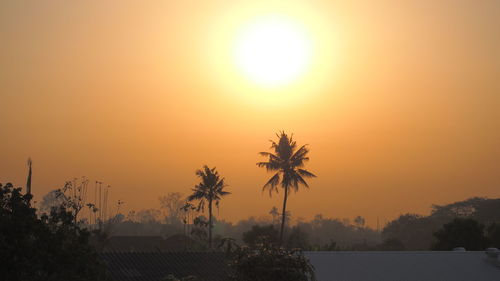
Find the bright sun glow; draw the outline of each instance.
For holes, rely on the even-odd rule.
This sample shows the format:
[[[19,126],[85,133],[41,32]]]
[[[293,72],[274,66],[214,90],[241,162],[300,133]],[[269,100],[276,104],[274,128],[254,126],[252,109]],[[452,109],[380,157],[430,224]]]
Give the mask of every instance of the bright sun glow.
[[[211,21],[212,25],[207,26],[199,52],[205,54],[207,70],[206,74],[207,80],[224,99],[242,102],[247,106],[257,106],[261,108],[284,108],[305,101],[314,102],[318,95],[326,94],[326,88],[331,89],[331,84],[336,82],[341,76],[338,71],[342,62],[340,51],[341,41],[331,18],[326,17],[322,11],[312,7],[307,0],[295,1],[267,0],[269,1],[249,1],[244,4],[235,5],[225,13],[216,15]]]
[[[234,52],[235,60],[238,68],[252,81],[266,87],[276,87],[291,83],[298,78],[305,72],[310,63],[312,50],[311,42],[303,28],[295,23],[282,18],[271,17],[257,20],[245,26],[237,38]]]

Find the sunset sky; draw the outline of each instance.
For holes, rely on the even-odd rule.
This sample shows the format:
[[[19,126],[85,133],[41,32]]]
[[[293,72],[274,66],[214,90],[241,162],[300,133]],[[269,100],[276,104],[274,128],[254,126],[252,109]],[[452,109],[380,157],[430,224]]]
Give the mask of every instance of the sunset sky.
[[[33,159],[33,188],[36,200],[70,179],[83,176],[110,184],[112,201],[123,200],[125,210],[159,207],[158,197],[169,192],[188,193],[197,181],[194,171],[203,165],[216,166],[229,185],[230,195],[221,202],[220,217],[230,221],[267,214],[272,206],[281,206],[282,193],[270,197],[260,189],[271,175],[254,164],[262,159],[257,152],[268,150],[275,133],[281,130],[292,133],[299,144],[309,144],[311,161],[306,166],[319,177],[309,181],[311,187],[291,196],[287,206],[294,217],[312,218],[316,214],[341,218],[363,215],[371,226],[407,212],[428,213],[432,204],[445,204],[475,196],[500,197],[500,0],[356,1],[95,1],[1,1],[0,10],[0,183],[12,182],[18,186],[25,186],[28,156]],[[256,60],[245,55],[245,48],[256,49],[246,42],[268,29],[271,21],[291,32],[290,46],[279,46],[278,53],[288,52],[302,60],[285,59],[286,67],[241,66]],[[268,48],[265,40],[256,43]]]

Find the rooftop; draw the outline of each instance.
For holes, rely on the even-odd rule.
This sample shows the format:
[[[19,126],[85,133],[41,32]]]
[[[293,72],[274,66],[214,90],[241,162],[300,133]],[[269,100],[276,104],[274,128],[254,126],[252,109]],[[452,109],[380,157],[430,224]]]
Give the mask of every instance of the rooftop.
[[[434,251],[402,252],[304,252],[315,268],[318,281],[360,281],[375,280],[382,281],[386,280],[425,281],[448,281],[472,280],[479,281],[500,280],[500,263],[498,259],[488,258],[484,251],[472,251],[458,252],[454,251],[438,252]]]

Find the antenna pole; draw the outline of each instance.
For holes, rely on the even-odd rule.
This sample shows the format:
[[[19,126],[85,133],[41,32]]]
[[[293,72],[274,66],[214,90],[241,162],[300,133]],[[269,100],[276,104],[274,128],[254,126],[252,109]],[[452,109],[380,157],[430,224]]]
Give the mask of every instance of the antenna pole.
[[[31,190],[32,176],[32,162],[31,158],[28,158],[27,164],[28,166],[28,173],[26,186],[26,190],[27,194],[31,194]]]

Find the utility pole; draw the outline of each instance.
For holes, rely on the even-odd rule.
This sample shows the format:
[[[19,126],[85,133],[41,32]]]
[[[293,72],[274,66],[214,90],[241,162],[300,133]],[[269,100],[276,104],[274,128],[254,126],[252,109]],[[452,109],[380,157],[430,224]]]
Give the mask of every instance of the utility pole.
[[[102,222],[102,182],[98,182],[99,186],[99,205],[98,209],[99,213],[99,221],[100,225]]]
[[[92,211],[93,215],[94,226],[96,230],[97,228],[97,214],[96,210],[97,206],[97,187],[98,181],[95,181],[94,190],[94,206]]]
[[[28,158],[27,164],[28,166],[28,173],[26,187],[26,192],[27,194],[31,194],[31,190],[32,176],[32,162],[31,158]]]
[[[108,216],[108,198],[109,190],[111,186],[109,185],[107,185],[107,187],[104,192],[104,208],[103,215],[104,217],[103,219],[105,222]]]

